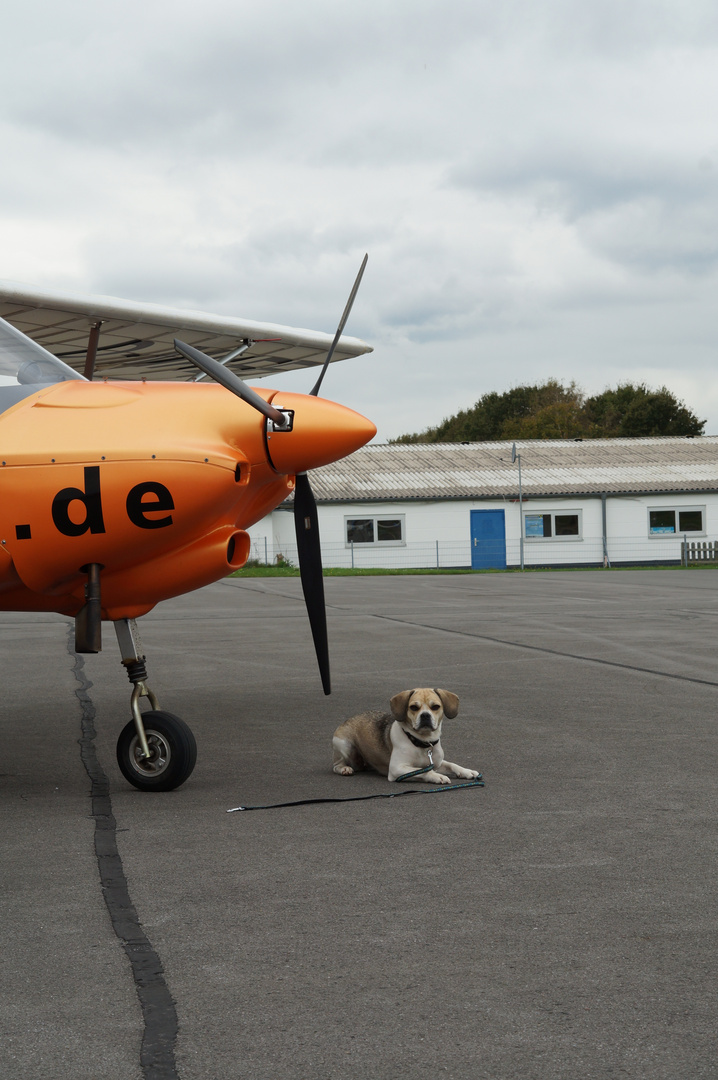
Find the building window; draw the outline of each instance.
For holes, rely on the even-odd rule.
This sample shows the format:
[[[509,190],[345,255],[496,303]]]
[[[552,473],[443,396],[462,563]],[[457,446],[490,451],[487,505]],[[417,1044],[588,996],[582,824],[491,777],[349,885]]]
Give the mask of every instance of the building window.
[[[672,536],[678,534],[705,535],[705,507],[664,507],[648,510],[648,526],[649,536],[658,537],[668,535]]]
[[[404,533],[405,529],[404,515],[397,516],[380,516],[349,518],[345,518],[345,532],[347,544],[379,544],[383,546],[401,545],[405,543]]]
[[[551,539],[562,540],[581,539],[582,533],[582,515],[581,510],[575,511],[554,511],[539,513],[524,513],[524,535],[527,540]]]

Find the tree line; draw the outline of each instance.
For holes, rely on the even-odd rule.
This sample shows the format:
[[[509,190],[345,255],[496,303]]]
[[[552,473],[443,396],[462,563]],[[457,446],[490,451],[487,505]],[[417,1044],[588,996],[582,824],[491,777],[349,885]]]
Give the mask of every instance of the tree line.
[[[471,409],[463,410],[420,433],[402,435],[390,441],[394,443],[431,443],[488,441],[522,439],[593,439],[615,437],[702,435],[707,420],[701,420],[665,386],[655,391],[642,384],[625,383],[588,398],[575,382],[564,385],[553,378],[541,384],[516,387],[502,393],[492,392],[483,395]]]

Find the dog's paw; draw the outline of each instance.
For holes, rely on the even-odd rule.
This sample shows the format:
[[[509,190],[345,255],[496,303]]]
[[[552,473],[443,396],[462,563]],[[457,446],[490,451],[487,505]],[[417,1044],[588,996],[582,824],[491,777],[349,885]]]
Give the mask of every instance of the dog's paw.
[[[427,780],[436,784],[447,785],[451,783],[450,777],[437,773],[427,775]]]
[[[444,770],[459,778],[467,780],[474,779],[480,776],[479,772],[459,766],[454,763],[448,762],[445,760],[443,764]]]
[[[341,766],[335,766],[333,771],[338,774],[346,776],[353,775],[354,771],[351,767],[347,765]]]

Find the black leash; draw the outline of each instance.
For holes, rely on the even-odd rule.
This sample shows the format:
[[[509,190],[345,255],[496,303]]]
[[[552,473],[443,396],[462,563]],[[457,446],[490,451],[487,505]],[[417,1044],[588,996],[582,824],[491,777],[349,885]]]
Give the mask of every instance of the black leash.
[[[242,811],[279,808],[322,803],[333,803],[349,801],[363,801],[373,799],[386,798],[390,799],[406,795],[421,794],[430,794],[472,787],[484,787],[485,783],[480,772],[476,779],[462,784],[444,785],[433,787],[388,793],[380,793],[368,795],[341,797],[327,797],[308,799],[272,804],[241,806],[229,809],[227,813]],[[428,751],[430,762],[428,766],[403,774],[396,779],[396,783],[405,782],[416,776],[431,771],[434,767],[430,748]]]
[[[372,799],[386,798],[391,799],[403,796],[417,794],[430,794],[455,790],[472,787],[484,787],[485,783],[480,774],[478,779],[461,784],[447,785],[389,793],[382,793],[351,797],[329,797],[301,800],[272,804],[241,806],[229,809],[227,813],[242,811],[269,809],[323,803],[333,803],[349,801],[360,801]],[[405,778],[398,778],[397,782]]]

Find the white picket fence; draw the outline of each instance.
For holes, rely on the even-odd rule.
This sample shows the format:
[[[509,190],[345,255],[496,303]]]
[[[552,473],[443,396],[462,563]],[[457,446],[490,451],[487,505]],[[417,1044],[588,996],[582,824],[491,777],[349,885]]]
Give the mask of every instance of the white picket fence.
[[[644,539],[609,537],[605,550],[602,537],[565,540],[524,540],[523,563],[526,568],[587,566],[674,565],[692,566],[718,562],[718,538],[690,541],[680,536]],[[475,561],[487,568],[521,568],[521,546],[519,540],[486,541],[473,548],[467,538],[466,542],[438,540],[383,547],[379,544],[362,544],[322,543],[322,560],[325,568],[445,569],[472,567],[472,549]],[[275,545],[269,537],[253,538],[249,561],[261,565],[298,565],[297,544]]]
[[[682,544],[682,562],[686,565],[693,565],[703,563],[714,563],[718,562],[718,541],[684,541]]]

